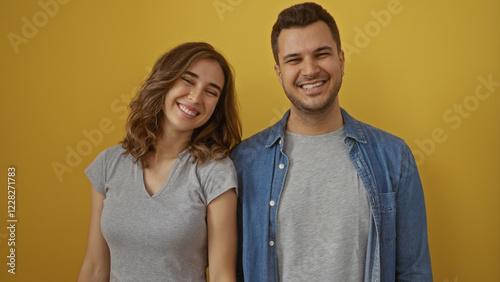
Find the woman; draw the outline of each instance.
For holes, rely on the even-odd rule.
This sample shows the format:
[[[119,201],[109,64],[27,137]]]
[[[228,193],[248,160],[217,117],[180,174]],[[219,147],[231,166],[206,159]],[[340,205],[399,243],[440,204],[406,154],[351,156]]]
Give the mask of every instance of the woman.
[[[233,164],[228,157],[231,148],[241,141],[241,126],[237,111],[232,71],[225,58],[206,43],[186,43],[176,47],[159,58],[141,89],[130,105],[131,110],[126,125],[126,136],[121,144],[103,151],[85,171],[91,182],[91,213],[87,249],[77,281],[206,281],[206,268],[209,264],[210,281],[235,281],[237,242],[236,211],[236,176]]]

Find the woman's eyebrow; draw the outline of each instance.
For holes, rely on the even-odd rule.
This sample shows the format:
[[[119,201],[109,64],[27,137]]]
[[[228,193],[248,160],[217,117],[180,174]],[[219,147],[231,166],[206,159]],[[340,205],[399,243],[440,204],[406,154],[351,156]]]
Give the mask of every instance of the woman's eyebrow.
[[[185,74],[186,74],[193,77],[194,78],[199,79],[199,76],[197,74],[190,71],[186,71]],[[218,85],[212,82],[210,82],[209,85],[215,88],[221,92],[222,92],[222,88]]]

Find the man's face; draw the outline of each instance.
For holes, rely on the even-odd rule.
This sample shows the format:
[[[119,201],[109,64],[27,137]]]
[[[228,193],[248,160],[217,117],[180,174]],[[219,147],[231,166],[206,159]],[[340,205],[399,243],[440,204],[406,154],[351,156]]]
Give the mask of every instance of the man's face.
[[[342,83],[342,76],[344,65],[344,55],[343,51],[339,52],[328,27],[324,21],[318,21],[307,26],[282,30],[278,38],[278,50],[279,64],[275,65],[275,71],[286,94],[291,103],[292,112],[295,111],[302,112],[306,114],[321,114],[333,108],[337,95]]]

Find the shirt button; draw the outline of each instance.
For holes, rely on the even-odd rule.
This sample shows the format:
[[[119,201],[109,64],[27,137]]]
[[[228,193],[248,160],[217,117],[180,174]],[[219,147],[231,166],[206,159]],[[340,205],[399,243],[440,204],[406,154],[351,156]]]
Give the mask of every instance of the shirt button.
[[[270,203],[271,208],[272,207],[275,206],[275,201],[271,200]]]
[[[280,138],[279,142],[280,146],[282,144],[282,140]]]
[[[285,167],[285,165],[283,164],[279,164],[279,168],[282,169],[286,168]]]
[[[269,246],[273,247],[274,245],[274,241],[269,241]]]

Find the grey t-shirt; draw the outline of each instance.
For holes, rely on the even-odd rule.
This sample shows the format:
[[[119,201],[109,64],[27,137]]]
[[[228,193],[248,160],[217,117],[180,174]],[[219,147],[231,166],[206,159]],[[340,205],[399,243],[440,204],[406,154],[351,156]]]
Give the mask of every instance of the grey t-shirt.
[[[343,126],[338,130],[324,135],[314,136],[303,136],[287,132],[284,141],[284,151],[290,161],[283,190],[279,202],[277,221],[277,253],[279,281],[363,281],[370,213],[366,191],[354,167],[349,159],[348,150],[343,141],[345,137],[345,130]]]
[[[144,186],[142,165],[138,162],[134,163],[130,155],[123,155],[124,149],[119,145],[107,149],[98,155],[94,162],[84,171],[93,185],[101,194],[106,196],[101,218],[101,230],[110,250],[111,258],[110,281],[206,281],[206,269],[208,265],[207,242],[206,208],[211,201],[226,191],[237,186],[236,174],[232,161],[227,157],[222,162],[212,161],[199,167],[192,163],[192,157],[187,150],[180,153],[164,186],[154,195],[150,196]]]

